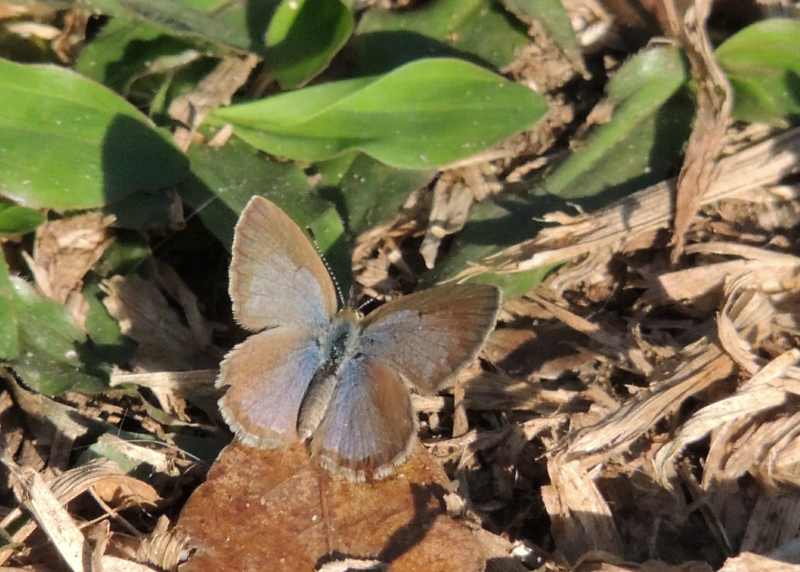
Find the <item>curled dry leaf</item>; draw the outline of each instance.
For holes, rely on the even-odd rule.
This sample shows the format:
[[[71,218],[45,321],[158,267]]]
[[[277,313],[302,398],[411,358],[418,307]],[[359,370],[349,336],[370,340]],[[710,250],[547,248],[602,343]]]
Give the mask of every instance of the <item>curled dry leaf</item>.
[[[725,144],[724,138],[731,121],[731,113],[733,105],[733,94],[731,86],[715,58],[713,48],[706,29],[706,22],[711,12],[712,0],[695,0],[682,19],[677,16],[676,0],[670,0],[665,3],[673,34],[678,35],[688,57],[693,78],[697,87],[696,95],[697,107],[693,129],[686,150],[683,167],[678,178],[674,230],[674,243],[673,260],[677,260],[683,252],[686,232],[699,209],[704,195],[710,190],[722,167],[718,162]]]
[[[175,139],[178,147],[185,151],[189,148],[195,130],[203,121],[209,112],[219,106],[229,104],[233,95],[246,81],[259,59],[255,54],[249,54],[243,57],[237,56],[229,56],[221,60],[212,72],[197,84],[196,89],[173,100],[169,108],[169,115],[184,126],[177,129],[175,133]]]
[[[216,358],[209,354],[210,328],[196,323],[200,316],[195,307],[185,305],[186,323],[175,311],[157,285],[136,275],[124,276],[119,275],[103,282],[103,288],[107,295],[103,301],[110,314],[118,320],[123,334],[127,335],[139,344],[133,360],[135,369],[142,371],[177,371],[216,366]],[[184,294],[179,294],[177,299],[181,302],[191,302],[191,298]],[[187,322],[193,325],[187,327]]]
[[[181,572],[194,572],[210,570],[245,572],[268,569],[276,571],[312,572],[333,554],[388,563],[393,572],[482,571],[484,567],[483,552],[470,530],[446,515],[443,499],[448,481],[438,465],[420,446],[394,478],[370,483],[352,483],[332,476],[312,464],[303,446],[272,450],[250,448],[235,441],[223,451],[209,473],[208,480],[195,491],[182,512],[178,524],[191,538],[196,551]]]
[[[568,461],[562,456],[557,456],[548,460],[548,472],[551,484],[542,488],[542,498],[552,525],[552,532],[560,553],[573,562],[590,550],[598,550],[621,557],[623,544],[615,525],[611,511],[592,478],[587,473],[578,462]]]
[[[100,258],[113,241],[108,229],[115,219],[112,215],[105,215],[99,212],[91,212],[84,214],[46,222],[37,228],[32,258],[29,262],[36,283],[43,294],[63,304],[66,302],[71,293],[81,291],[83,277]]]

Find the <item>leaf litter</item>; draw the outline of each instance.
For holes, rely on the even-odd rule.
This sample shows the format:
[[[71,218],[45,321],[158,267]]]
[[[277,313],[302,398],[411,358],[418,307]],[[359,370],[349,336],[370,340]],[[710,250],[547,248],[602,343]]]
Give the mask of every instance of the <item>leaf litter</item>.
[[[506,300],[500,322],[475,364],[464,370],[451,391],[439,396],[413,396],[423,443],[396,478],[359,485],[335,479],[311,464],[304,449],[258,450],[231,442],[214,408],[216,367],[225,349],[241,334],[219,319],[213,296],[166,255],[149,259],[140,272],[102,279],[103,308],[136,348],[131,358],[107,373],[108,391],[92,397],[69,392],[52,398],[29,391],[6,369],[0,401],[5,489],[0,507],[6,546],[0,549],[0,565],[79,570],[356,570],[563,570],[625,572],[785,571],[800,570],[800,430],[800,352],[797,347],[800,259],[796,255],[798,130],[744,129],[729,122],[730,94],[719,74],[705,30],[710,2],[695,2],[693,24],[675,11],[658,14],[687,45],[693,76],[699,83],[698,114],[679,178],[652,185],[597,210],[572,214],[556,208],[542,214],[549,227],[472,263],[457,279],[493,272],[509,276],[554,263],[562,266],[523,296]],[[444,169],[429,188],[414,192],[396,217],[356,237],[352,264],[361,295],[385,299],[409,290],[419,280],[421,266],[435,267],[475,206],[556,161],[587,104],[565,95],[570,83],[589,72],[577,55],[552,52],[541,66],[535,62],[550,45],[544,42],[506,68],[515,79],[538,82],[551,103],[551,118],[481,158]],[[31,255],[14,243],[40,293],[64,305],[91,336],[84,287],[118,237],[112,216],[91,212],[51,220],[38,228]],[[256,60],[229,58],[172,111],[185,124],[178,135],[181,145],[203,144],[196,117],[231,98],[252,70]],[[605,8],[594,2],[566,2],[585,54],[617,43]],[[85,21],[76,17],[65,23],[60,56],[67,59]],[[33,12],[0,4],[2,18],[24,18]]]

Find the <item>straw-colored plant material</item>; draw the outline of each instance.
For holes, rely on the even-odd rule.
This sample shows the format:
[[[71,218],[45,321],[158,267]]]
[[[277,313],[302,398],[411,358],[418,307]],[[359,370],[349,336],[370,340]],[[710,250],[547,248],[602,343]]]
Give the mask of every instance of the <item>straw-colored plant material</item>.
[[[81,533],[50,486],[45,483],[41,475],[32,469],[18,466],[12,461],[5,459],[4,464],[10,470],[21,490],[20,497],[21,502],[28,508],[63,560],[73,572],[83,572],[91,569],[87,566],[92,560],[91,549]]]
[[[599,550],[616,555],[622,555],[622,541],[614,524],[612,512],[589,474],[576,461],[567,461],[562,457],[558,456],[548,460],[548,472],[551,484],[542,488],[542,498],[551,521],[553,533],[557,540],[560,550],[568,560],[573,561],[590,550]]]
[[[153,506],[160,497],[150,485],[122,473],[116,464],[105,459],[92,462],[66,471],[48,483],[40,484],[41,476],[33,470],[36,475],[35,480],[29,467],[20,467],[9,459],[4,459],[4,464],[17,473],[25,491],[35,486],[35,490],[43,494],[44,488],[62,507],[91,488],[103,499],[121,505],[133,503],[140,505]],[[31,521],[19,528],[11,537],[12,543],[22,543],[36,528],[36,523]],[[18,508],[10,512],[0,523],[0,527],[6,528],[23,514]],[[0,548],[0,565],[13,554],[13,548]],[[53,500],[47,497],[42,502],[46,514]],[[82,554],[83,548],[72,547],[72,554]],[[57,520],[64,516],[56,515]]]
[[[456,279],[463,279],[486,270],[494,272],[518,272],[566,261],[587,253],[610,247],[618,251],[635,242],[642,236],[651,236],[654,231],[669,228],[674,215],[674,181],[664,181],[633,194],[591,214],[573,217],[563,213],[551,213],[544,218],[558,225],[539,232],[536,237],[503,250],[468,269]],[[800,171],[800,166],[796,158],[800,148],[800,127],[779,134],[719,160],[719,174],[701,200],[701,205],[709,205],[724,198],[746,194],[778,182],[786,176]]]

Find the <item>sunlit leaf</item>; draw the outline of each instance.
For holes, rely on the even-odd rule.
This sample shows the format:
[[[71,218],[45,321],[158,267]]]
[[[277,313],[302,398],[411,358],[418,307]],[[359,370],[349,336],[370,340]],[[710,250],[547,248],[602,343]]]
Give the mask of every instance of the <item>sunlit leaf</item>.
[[[32,231],[44,221],[45,217],[40,211],[0,201],[0,234],[25,234]]]
[[[187,161],[166,136],[154,128],[146,118],[122,98],[106,88],[71,71],[54,66],[22,65],[0,59],[0,91],[3,95],[3,104],[0,108],[0,165],[0,193],[27,207],[62,210],[95,208],[120,199],[138,190],[162,188],[175,184],[187,173]]]
[[[312,87],[250,103],[236,105],[215,111],[215,121],[233,124],[238,135],[257,148],[276,155],[305,160],[325,160],[351,150],[360,150],[387,164],[400,168],[427,169],[473,155],[516,133],[528,128],[544,114],[547,106],[543,98],[529,89],[462,60],[444,58],[415,61],[382,76],[341,81]]]
[[[786,119],[800,115],[800,21],[776,18],[760,21],[742,30],[730,38],[717,49],[716,54],[720,65],[726,73],[735,92],[734,116],[740,120],[756,122],[785,123]]]

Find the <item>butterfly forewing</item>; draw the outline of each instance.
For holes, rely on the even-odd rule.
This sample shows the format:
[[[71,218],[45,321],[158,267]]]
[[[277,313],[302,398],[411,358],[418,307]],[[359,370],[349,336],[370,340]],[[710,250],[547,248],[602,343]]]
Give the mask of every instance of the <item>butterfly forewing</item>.
[[[384,477],[392,472],[394,467],[406,458],[416,430],[415,418],[407,388],[396,371],[386,364],[363,356],[349,361],[343,366],[337,390],[319,427],[312,438],[312,453],[326,468],[343,474],[353,480]]]
[[[311,330],[318,330],[326,326],[337,307],[336,290],[324,264],[306,236],[285,212],[263,197],[255,196],[246,205],[235,228],[230,271],[229,293],[233,302],[233,312],[237,322],[250,331],[259,331],[268,327],[283,325],[304,326]]]
[[[222,362],[217,382],[218,387],[229,386],[227,393],[220,400],[220,409],[225,420],[238,437],[247,444],[273,448],[297,439],[296,427],[299,408],[304,395],[314,374],[324,359],[318,346],[305,328],[295,327],[280,327],[253,335],[233,349]]]
[[[361,340],[363,353],[396,369],[411,383],[424,392],[435,392],[444,385],[464,366],[474,359],[495,322],[500,300],[500,293],[494,286],[471,284],[458,285],[444,285],[409,295],[388,303],[366,317],[362,324]]]

